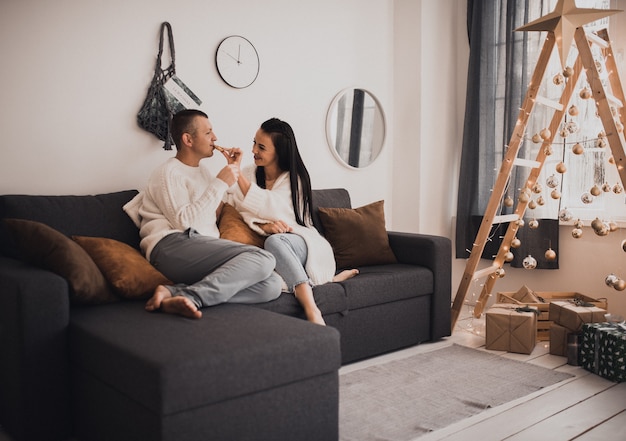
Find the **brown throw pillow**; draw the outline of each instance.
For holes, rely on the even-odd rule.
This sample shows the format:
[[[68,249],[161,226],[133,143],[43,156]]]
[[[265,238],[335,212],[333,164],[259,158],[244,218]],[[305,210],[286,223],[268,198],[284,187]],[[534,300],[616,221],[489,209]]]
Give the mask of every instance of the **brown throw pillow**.
[[[157,286],[162,285],[170,285],[174,284],[155,268],[150,263],[139,251],[125,243],[110,238],[77,236],[71,237],[86,251],[115,290],[117,294],[126,299],[145,299],[151,297]]]
[[[105,278],[88,254],[76,243],[60,232],[40,222],[20,219],[5,219],[5,223],[13,235],[22,255],[27,261],[36,266],[53,272],[66,279],[70,289],[70,300],[75,303],[86,304],[99,304],[108,303],[120,300],[112,291]]]
[[[263,248],[265,237],[252,230],[244,221],[241,215],[234,207],[229,204],[224,204],[220,216],[218,223],[218,228],[220,232],[220,238],[229,240],[245,244],[253,245]]]
[[[319,208],[320,219],[325,229],[325,236],[332,246],[336,262],[339,269],[370,265],[396,263],[397,259],[390,248],[385,224],[383,200],[356,209],[340,208]]]

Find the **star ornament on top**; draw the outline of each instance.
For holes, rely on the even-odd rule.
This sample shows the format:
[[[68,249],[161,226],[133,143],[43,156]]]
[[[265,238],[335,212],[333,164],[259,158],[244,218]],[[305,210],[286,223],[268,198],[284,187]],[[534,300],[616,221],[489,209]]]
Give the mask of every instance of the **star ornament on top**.
[[[553,12],[516,29],[514,31],[554,31],[556,42],[558,48],[562,66],[565,67],[566,60],[574,38],[575,30],[579,27],[622,11],[623,10],[611,9],[578,8],[574,0],[559,0]]]

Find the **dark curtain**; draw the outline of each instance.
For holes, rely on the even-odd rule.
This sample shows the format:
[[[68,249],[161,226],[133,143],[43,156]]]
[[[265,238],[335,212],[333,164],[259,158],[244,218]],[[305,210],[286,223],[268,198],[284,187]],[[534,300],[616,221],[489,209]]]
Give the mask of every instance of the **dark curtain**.
[[[457,207],[456,240],[456,258],[467,258],[471,249],[487,205],[511,135],[518,117],[538,55],[545,39],[545,32],[513,32],[516,28],[551,11],[548,0],[506,0],[498,1],[468,0],[467,22],[470,53],[463,139]],[[558,261],[545,262],[544,253],[550,247],[558,253],[558,222],[549,226],[550,222],[538,219],[542,227],[528,232],[528,227],[521,228],[526,239],[522,249],[512,250],[515,255],[512,265],[517,266],[528,253],[537,259],[539,268],[558,268]],[[500,240],[509,224],[494,225],[482,257],[492,259],[498,251]],[[528,178],[529,168],[514,169],[506,193],[516,201],[520,189]],[[520,147],[518,158],[535,159],[535,155],[531,154],[529,143],[523,143]],[[507,208],[503,206],[499,214],[513,213],[514,207]]]

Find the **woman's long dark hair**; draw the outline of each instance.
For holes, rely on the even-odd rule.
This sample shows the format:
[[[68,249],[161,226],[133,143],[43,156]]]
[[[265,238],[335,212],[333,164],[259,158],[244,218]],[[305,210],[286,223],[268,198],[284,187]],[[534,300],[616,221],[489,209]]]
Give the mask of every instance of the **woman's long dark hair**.
[[[264,132],[270,136],[274,145],[278,159],[278,165],[281,170],[289,172],[293,207],[297,223],[301,225],[305,225],[305,221],[312,219],[312,209],[311,205],[312,193],[310,178],[309,174],[301,158],[297,145],[294,132],[289,124],[277,118],[271,118],[263,123],[260,128]],[[266,188],[265,173],[264,167],[261,166],[256,168],[256,176],[257,184],[262,188]]]

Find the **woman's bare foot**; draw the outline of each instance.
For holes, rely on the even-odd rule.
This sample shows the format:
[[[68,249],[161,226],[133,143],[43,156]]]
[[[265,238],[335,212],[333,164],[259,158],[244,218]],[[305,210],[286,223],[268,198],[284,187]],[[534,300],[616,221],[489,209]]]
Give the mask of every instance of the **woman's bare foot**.
[[[174,297],[169,297],[162,300],[161,305],[161,310],[167,313],[176,314],[189,318],[195,318],[197,319],[202,317],[202,313],[191,300],[185,297],[179,296]]]
[[[306,316],[308,321],[320,325],[325,326],[326,324],[323,318],[322,314],[320,310],[316,308],[317,309],[313,310],[305,311]]]
[[[167,313],[178,314],[190,318],[200,318],[202,314],[191,300],[184,297],[173,297],[170,291],[164,285],[159,285],[155,290],[153,295],[147,302],[145,308],[148,311],[154,311],[161,310]]]
[[[159,285],[155,290],[152,297],[146,302],[145,309],[148,311],[154,311],[158,310],[161,306],[161,304],[164,299],[172,297],[171,293],[164,285]]]
[[[359,270],[357,269],[353,269],[349,270],[345,270],[341,272],[333,277],[333,282],[339,282],[347,280],[359,274]]]

